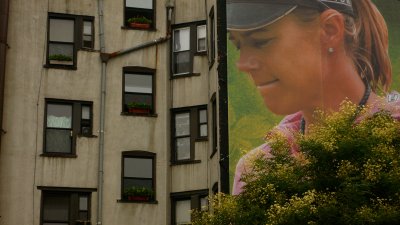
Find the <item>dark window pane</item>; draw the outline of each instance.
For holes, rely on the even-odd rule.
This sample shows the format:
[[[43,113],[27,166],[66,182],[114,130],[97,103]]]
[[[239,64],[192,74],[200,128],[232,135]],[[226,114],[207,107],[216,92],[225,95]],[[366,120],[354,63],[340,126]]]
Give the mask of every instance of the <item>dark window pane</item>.
[[[74,42],[74,20],[58,19],[50,19],[50,36],[49,34],[50,41],[69,42]]]
[[[207,110],[199,110],[199,122],[202,123],[207,123]]]
[[[145,9],[152,9],[153,7],[153,1],[151,0],[126,0],[126,7],[140,8]]]
[[[180,114],[175,114],[175,135],[178,136],[190,135],[190,113],[178,113]]]
[[[152,28],[154,24],[154,10],[152,9],[146,9],[130,7],[126,7],[125,10],[125,18],[124,23],[127,27],[128,23],[128,19],[130,18],[139,17],[146,17],[146,18],[151,20],[152,21],[151,26]],[[147,1],[152,3],[152,0],[145,0]]]
[[[174,30],[174,52],[185,51],[191,50],[190,49],[190,29],[188,26],[187,28],[183,28]]]
[[[180,200],[175,202],[175,212],[176,224],[190,224],[191,222],[191,201],[189,200]]]
[[[183,52],[178,52],[174,53],[174,74],[176,74],[189,73],[191,64],[190,63],[190,51],[185,51]]]
[[[153,174],[152,167],[152,159],[144,158],[124,158],[124,177],[128,177],[147,178],[152,178]]]
[[[197,51],[205,51],[206,49],[206,26],[204,25],[197,27]]]
[[[140,103],[144,103],[150,105],[152,109],[153,107],[153,99],[152,95],[142,94],[125,93],[124,106],[124,111],[127,111],[128,109],[128,104],[133,102]]]
[[[66,64],[73,64],[73,56],[74,48],[73,44],[50,43],[49,43],[49,60],[51,60],[50,63],[58,63],[62,62]]]
[[[43,225],[69,225],[69,223],[43,223]]]
[[[71,135],[70,137],[71,131],[69,130],[62,130],[50,129],[46,129],[46,152],[56,152],[67,153],[71,153]]]
[[[88,212],[86,212],[80,211],[79,214],[79,220],[84,220],[85,221],[89,219],[88,216]]]
[[[140,179],[128,178],[124,178],[124,184],[123,189],[126,190],[127,188],[134,187],[144,187],[152,189],[153,187],[153,183],[152,179]]]
[[[71,128],[72,120],[72,105],[60,104],[49,104],[51,103],[47,104],[47,127],[58,128]]]
[[[88,210],[88,196],[80,196],[79,199],[79,210]]]
[[[152,89],[152,76],[150,75],[132,74],[126,73],[125,76],[125,92],[145,93],[150,94],[153,92]]]
[[[186,137],[188,138],[177,138],[176,141],[176,156],[177,160],[185,160],[190,159],[190,137]]]
[[[69,221],[69,196],[47,196],[44,198],[43,207],[43,220]]]
[[[202,137],[206,137],[207,135],[207,124],[203,124],[201,125],[200,126],[200,136]]]

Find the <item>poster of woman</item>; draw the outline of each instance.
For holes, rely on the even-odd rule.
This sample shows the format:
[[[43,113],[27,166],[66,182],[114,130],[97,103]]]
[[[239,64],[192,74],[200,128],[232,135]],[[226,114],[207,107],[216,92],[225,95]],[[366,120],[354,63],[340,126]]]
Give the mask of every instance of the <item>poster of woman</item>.
[[[309,125],[314,123],[314,111],[336,112],[345,99],[359,106],[373,107],[378,104],[391,113],[394,118],[400,119],[400,96],[393,90],[400,90],[400,5],[400,1],[394,0],[261,0],[226,0],[227,5],[228,53],[228,87],[230,180],[233,194],[241,194],[244,183],[240,179],[246,169],[247,157],[254,151],[262,151],[268,156],[270,149],[267,140],[263,139],[267,133],[278,129],[287,132],[299,132],[307,134]]]

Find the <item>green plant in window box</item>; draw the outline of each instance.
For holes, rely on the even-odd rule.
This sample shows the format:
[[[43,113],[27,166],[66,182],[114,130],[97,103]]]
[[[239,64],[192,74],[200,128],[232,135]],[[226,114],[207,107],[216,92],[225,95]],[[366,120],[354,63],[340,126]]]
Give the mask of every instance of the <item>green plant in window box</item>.
[[[136,16],[138,17],[133,17],[128,19],[127,22],[128,22],[130,27],[135,28],[149,29],[151,24],[152,24],[152,20],[149,19],[144,16]]]
[[[66,55],[60,54],[53,54],[55,55],[50,55],[49,58],[49,60],[53,60],[64,61],[72,61],[72,57]]]
[[[141,114],[149,114],[152,107],[148,104],[139,102],[132,102],[127,105],[129,114],[130,113]]]
[[[151,189],[143,187],[136,187],[135,186],[125,189],[124,194],[125,199],[129,200],[130,201],[148,201],[152,199],[153,199],[154,193],[155,192]]]
[[[73,60],[71,56],[60,54],[52,54],[54,55],[49,55],[48,60],[49,58],[50,64],[63,64],[70,65],[72,64],[72,60]]]

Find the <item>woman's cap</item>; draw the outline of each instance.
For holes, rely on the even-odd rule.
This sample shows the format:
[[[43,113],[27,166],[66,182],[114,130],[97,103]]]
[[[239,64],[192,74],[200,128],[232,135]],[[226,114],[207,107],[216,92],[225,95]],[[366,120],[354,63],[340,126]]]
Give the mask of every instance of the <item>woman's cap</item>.
[[[291,12],[298,7],[303,7],[312,8],[323,11],[322,10],[330,8],[349,15],[353,16],[353,10],[351,0],[226,0],[227,8],[227,24],[228,30],[240,30],[244,31],[257,29],[268,25],[278,20]]]

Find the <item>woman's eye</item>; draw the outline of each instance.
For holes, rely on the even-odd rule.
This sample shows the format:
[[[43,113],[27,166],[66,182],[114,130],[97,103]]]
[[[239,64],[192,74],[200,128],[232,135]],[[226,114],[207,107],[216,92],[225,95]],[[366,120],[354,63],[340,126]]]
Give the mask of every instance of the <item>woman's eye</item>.
[[[259,48],[266,46],[272,39],[264,39],[262,40],[253,40],[252,43],[253,46]]]

